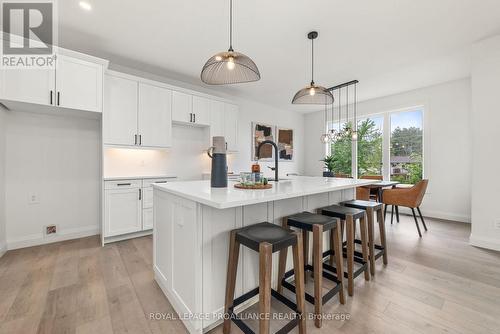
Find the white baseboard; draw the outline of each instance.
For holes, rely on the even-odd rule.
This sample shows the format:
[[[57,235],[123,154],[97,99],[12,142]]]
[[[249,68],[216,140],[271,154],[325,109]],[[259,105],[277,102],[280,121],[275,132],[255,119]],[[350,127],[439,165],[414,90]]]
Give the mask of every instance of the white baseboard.
[[[75,228],[62,230],[53,236],[44,236],[42,233],[29,235],[18,238],[15,238],[7,240],[7,250],[11,250],[28,247],[36,246],[51,243],[68,240],[91,236],[100,234],[99,226],[95,225],[86,226]]]
[[[492,238],[478,237],[471,234],[470,238],[469,239],[469,243],[473,246],[474,246],[491,250],[500,251],[500,240]]]

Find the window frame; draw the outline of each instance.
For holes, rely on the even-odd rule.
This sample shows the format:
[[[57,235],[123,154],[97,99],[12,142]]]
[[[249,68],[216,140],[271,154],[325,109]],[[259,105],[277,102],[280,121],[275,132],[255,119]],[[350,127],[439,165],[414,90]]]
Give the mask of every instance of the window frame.
[[[427,109],[425,104],[417,104],[410,107],[397,108],[386,111],[359,115],[357,121],[373,117],[383,117],[383,126],[382,130],[383,134],[382,147],[382,162],[383,180],[390,180],[391,165],[390,161],[391,155],[391,137],[392,133],[391,128],[391,116],[395,114],[420,110],[422,113],[422,179],[428,178],[427,167],[430,159],[427,155],[427,146],[429,142],[428,133],[429,133],[428,128]],[[358,148],[357,141],[352,141],[352,162],[351,169],[353,178],[358,178]],[[344,123],[347,121],[345,117],[339,120],[327,121],[325,128],[326,132],[333,124]],[[327,155],[331,154],[331,143],[327,143],[325,146],[325,154]]]

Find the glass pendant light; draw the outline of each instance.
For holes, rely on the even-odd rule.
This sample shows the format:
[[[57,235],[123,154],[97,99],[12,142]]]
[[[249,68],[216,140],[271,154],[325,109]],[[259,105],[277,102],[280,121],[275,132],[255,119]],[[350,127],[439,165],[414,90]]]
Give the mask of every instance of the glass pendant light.
[[[353,141],[357,141],[358,140],[357,123],[357,84],[358,83],[354,84],[354,121],[352,129],[353,129],[352,134],[352,139]]]
[[[227,52],[221,52],[216,54],[209,59],[204,66],[201,72],[201,79],[204,83],[212,85],[220,85],[241,83],[257,81],[260,80],[260,73],[256,65],[251,58],[241,53],[234,51],[232,44],[232,14],[232,0],[230,0],[230,27],[229,48]]]
[[[324,144],[331,142],[330,133],[329,135],[328,126],[328,114],[327,105],[325,102],[324,107],[324,123],[326,127],[327,132],[320,137],[320,141]]]
[[[334,100],[333,96],[330,91],[323,87],[319,86],[314,83],[314,41],[318,36],[318,32],[313,31],[307,34],[307,38],[311,40],[312,50],[312,77],[310,85],[298,91],[293,98],[292,104],[332,104]]]

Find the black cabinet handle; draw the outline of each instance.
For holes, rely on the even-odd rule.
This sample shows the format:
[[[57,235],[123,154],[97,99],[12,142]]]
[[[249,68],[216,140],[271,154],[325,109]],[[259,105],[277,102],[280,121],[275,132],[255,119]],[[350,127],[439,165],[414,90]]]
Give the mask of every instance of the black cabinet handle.
[[[60,92],[57,92],[57,104],[59,107],[60,103]]]
[[[156,184],[167,183],[167,181],[155,181],[157,182],[153,182]]]
[[[131,183],[118,183],[117,186],[131,186]]]
[[[196,114],[192,114],[194,115],[194,121],[192,122],[196,123]]]
[[[53,105],[53,92],[54,91],[50,90],[50,105]]]
[[[139,200],[143,199],[142,198],[142,189],[139,189]]]
[[[138,141],[137,134],[135,134],[134,137],[135,138],[134,145],[137,145]]]
[[[139,145],[142,145],[142,135],[139,135]]]

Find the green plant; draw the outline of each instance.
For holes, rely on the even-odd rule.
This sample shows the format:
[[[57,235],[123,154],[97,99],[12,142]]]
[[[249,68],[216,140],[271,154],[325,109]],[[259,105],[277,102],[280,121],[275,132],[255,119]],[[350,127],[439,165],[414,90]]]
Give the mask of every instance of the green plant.
[[[325,168],[330,172],[332,172],[334,169],[336,162],[336,157],[333,155],[328,155],[323,159],[320,161],[324,162]]]

